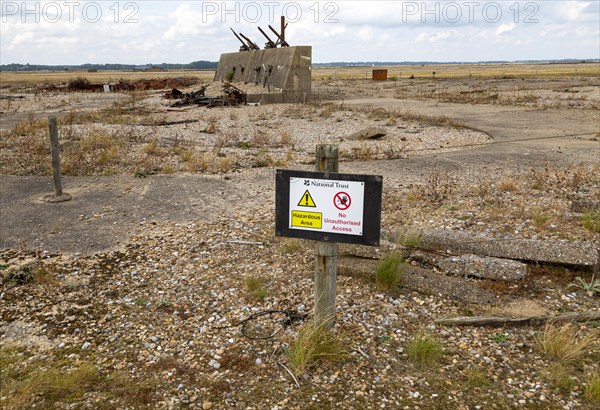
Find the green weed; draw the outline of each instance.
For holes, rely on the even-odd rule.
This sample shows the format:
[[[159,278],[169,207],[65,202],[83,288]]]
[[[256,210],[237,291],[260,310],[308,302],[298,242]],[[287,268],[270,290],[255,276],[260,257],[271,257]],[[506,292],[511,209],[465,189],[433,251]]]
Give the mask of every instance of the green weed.
[[[444,354],[444,350],[440,341],[430,335],[423,332],[418,332],[413,339],[408,345],[406,351],[409,358],[420,366],[427,366],[432,365],[438,362]]]
[[[403,268],[404,264],[404,260],[399,254],[391,253],[384,258],[378,265],[375,272],[375,283],[378,288],[384,290],[389,291],[395,288],[400,282],[404,272]]]

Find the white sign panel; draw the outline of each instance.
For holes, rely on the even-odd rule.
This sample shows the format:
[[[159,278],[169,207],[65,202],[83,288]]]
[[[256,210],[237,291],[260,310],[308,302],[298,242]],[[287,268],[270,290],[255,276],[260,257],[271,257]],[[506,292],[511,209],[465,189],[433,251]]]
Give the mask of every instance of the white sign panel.
[[[289,228],[292,229],[362,236],[364,224],[363,218],[365,182],[300,178],[291,177],[290,181],[289,196]]]

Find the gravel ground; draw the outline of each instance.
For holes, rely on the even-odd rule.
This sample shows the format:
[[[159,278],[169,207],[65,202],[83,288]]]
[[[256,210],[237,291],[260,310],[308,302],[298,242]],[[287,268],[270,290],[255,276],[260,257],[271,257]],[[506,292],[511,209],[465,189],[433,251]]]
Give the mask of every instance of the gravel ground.
[[[590,277],[590,270],[531,264],[523,281],[467,280],[495,294],[495,302],[489,305],[468,305],[449,298],[412,292],[400,285],[384,293],[368,276],[338,272],[336,336],[349,351],[342,362],[322,364],[298,373],[299,388],[283,366],[290,368],[289,348],[312,313],[313,243],[274,237],[273,210],[254,201],[237,203],[236,211],[205,218],[195,213],[183,224],[158,219],[141,221],[144,233],[130,237],[119,249],[88,255],[67,255],[28,250],[26,245],[0,252],[0,264],[5,278],[0,286],[0,407],[12,408],[233,408],[237,409],[496,408],[593,409],[598,405],[585,396],[593,376],[600,372],[600,340],[596,337],[580,360],[562,364],[538,349],[539,327],[478,328],[437,326],[434,320],[451,316],[499,314],[517,317],[599,309],[598,296],[570,286],[577,276]],[[114,134],[126,129],[135,144],[126,146],[127,160],[154,156],[146,147],[155,138],[158,153],[170,151],[175,143],[208,153],[221,137],[226,141],[221,153],[233,161],[225,175],[250,190],[253,176],[242,169],[256,166],[261,154],[282,165],[309,169],[315,143],[339,143],[345,156],[344,172],[369,168],[368,160],[406,155],[417,155],[423,147],[445,151],[451,147],[490,142],[488,136],[479,132],[393,116],[388,111],[352,109],[336,104],[231,108],[215,111],[196,108],[170,112],[159,94],[148,94],[141,111],[117,117],[126,122],[197,119],[198,123],[153,127],[97,123],[71,125],[75,143],[98,130]],[[572,199],[600,199],[597,164],[542,169],[496,179],[482,178],[465,182],[434,170],[423,176],[420,184],[396,178],[384,193],[383,231],[389,237],[400,229],[441,228],[501,237],[593,240],[598,236],[583,227],[582,215],[569,209]],[[31,387],[36,375],[47,378],[55,372],[78,375],[93,366],[93,381],[73,391]],[[412,339],[422,331],[438,340],[444,355],[431,365],[419,364],[409,353]],[[368,125],[386,128],[388,135],[379,141],[351,142],[342,138]],[[597,335],[598,322],[573,325],[582,334]],[[136,170],[124,162],[109,164],[118,175]],[[6,168],[17,153],[4,146],[1,154]],[[20,110],[35,110],[41,102],[29,97]],[[272,198],[274,188],[261,186],[256,197]],[[264,311],[278,311],[240,325],[240,321]],[[165,154],[177,173],[185,162]],[[259,294],[247,284],[254,278],[261,282]]]
[[[548,380],[554,362],[536,351],[535,328],[443,328],[432,323],[436,318],[491,312],[490,308],[477,308],[435,296],[399,291],[380,294],[367,278],[339,276],[336,332],[352,352],[343,363],[323,365],[299,375],[300,390],[278,362],[290,366],[286,353],[303,320],[281,329],[281,316],[273,315],[251,323],[246,330],[234,325],[254,313],[269,310],[290,310],[305,315],[312,311],[312,244],[273,237],[269,213],[254,212],[234,220],[223,219],[211,224],[148,226],[146,235],[134,238],[122,251],[83,257],[41,256],[48,277],[28,285],[3,284],[0,294],[0,343],[20,353],[17,369],[61,363],[63,369],[70,370],[92,362],[103,376],[126,371],[135,386],[148,381],[153,387],[147,404],[161,408],[387,408],[498,408],[521,407],[564,408],[594,408],[582,398],[583,370],[574,373],[575,385],[567,392],[556,389]],[[565,282],[543,272],[498,293],[496,309],[513,310],[513,315],[598,309],[598,299],[566,288]],[[419,366],[407,358],[407,345],[418,330],[425,330],[440,340],[446,352],[435,368]],[[132,404],[125,397],[91,389],[83,397],[71,399],[76,407],[121,407]],[[244,284],[247,277],[264,277],[267,294],[263,301],[256,300]],[[580,366],[587,371],[598,370],[598,342]],[[8,265],[28,264],[14,250],[2,254]],[[266,340],[251,340],[247,336],[267,336],[276,331],[276,335]],[[70,404],[46,403],[46,407],[71,408]],[[594,323],[580,325],[584,331],[593,331]],[[42,403],[40,398],[31,397],[31,403]]]

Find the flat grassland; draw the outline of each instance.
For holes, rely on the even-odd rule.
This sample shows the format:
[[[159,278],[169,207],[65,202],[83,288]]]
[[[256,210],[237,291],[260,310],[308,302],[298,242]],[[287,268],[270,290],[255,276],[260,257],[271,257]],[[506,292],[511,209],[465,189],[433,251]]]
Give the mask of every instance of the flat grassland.
[[[463,64],[402,65],[379,67],[360,66],[354,67],[313,67],[313,79],[335,78],[340,79],[360,79],[371,78],[371,69],[388,69],[388,79],[395,78],[400,79],[412,76],[416,78],[432,78],[435,71],[435,78],[457,78],[466,77],[489,78],[507,76],[531,78],[586,77],[600,77],[600,63],[564,64],[534,63]],[[83,77],[94,83],[105,83],[121,80],[133,80],[162,78],[166,76],[196,77],[203,82],[213,81],[214,70],[166,70],[164,71],[100,71],[96,72],[80,71],[44,71],[22,72],[0,72],[0,88],[12,83],[38,84],[43,83],[62,83],[78,77]]]

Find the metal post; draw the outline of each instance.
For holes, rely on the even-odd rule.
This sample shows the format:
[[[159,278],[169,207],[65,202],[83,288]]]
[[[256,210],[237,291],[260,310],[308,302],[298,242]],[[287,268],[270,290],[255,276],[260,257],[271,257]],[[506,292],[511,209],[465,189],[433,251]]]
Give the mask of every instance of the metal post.
[[[52,164],[53,170],[53,181],[55,196],[59,198],[62,194],[61,174],[60,151],[60,147],[58,137],[58,133],[57,118],[54,116],[50,116],[48,119],[49,128],[51,145]]]
[[[314,305],[314,321],[317,326],[323,325],[327,327],[331,327],[335,320],[335,306],[336,284],[337,260],[338,247],[337,243],[323,242],[318,241],[316,245],[315,254],[315,282]],[[338,172],[339,149],[337,145],[318,145],[316,149],[316,172]]]

